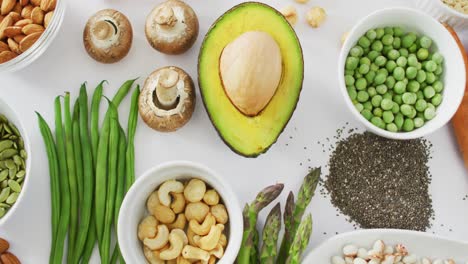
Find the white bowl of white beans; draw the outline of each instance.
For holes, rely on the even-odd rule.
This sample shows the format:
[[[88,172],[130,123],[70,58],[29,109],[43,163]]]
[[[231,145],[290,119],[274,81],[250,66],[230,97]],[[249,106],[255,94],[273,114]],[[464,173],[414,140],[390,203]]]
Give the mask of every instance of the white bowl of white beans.
[[[461,51],[453,37],[443,25],[429,15],[417,10],[406,8],[390,8],[377,11],[361,19],[352,29],[343,45],[339,59],[338,68],[338,76],[340,84],[340,88],[347,106],[354,116],[369,130],[374,133],[387,138],[404,140],[422,137],[432,133],[447,124],[456,112],[463,98],[466,80],[465,67]],[[356,83],[351,84],[345,77],[351,71],[348,67],[348,56],[355,46],[360,45],[359,41],[370,31],[379,28],[399,28],[403,30],[404,34],[413,33],[418,37],[415,43],[419,42],[424,37],[431,40],[430,52],[426,60],[433,64],[435,52],[443,57],[443,61],[437,63],[437,67],[443,72],[436,76],[439,85],[443,85],[443,90],[437,91],[439,100],[435,103],[430,101],[433,95],[429,94],[420,99],[427,101],[427,107],[433,107],[432,112],[428,119],[424,117],[425,109],[421,111],[422,116],[416,116],[416,103],[398,102],[399,107],[406,103],[405,109],[409,104],[415,115],[403,116],[406,125],[406,119],[410,119],[408,129],[404,126],[399,125],[396,130],[394,124],[388,125],[393,122],[382,121],[383,117],[380,112],[374,112],[375,108],[382,108],[384,112],[394,111],[380,106],[376,106],[368,111],[372,111],[372,117],[364,115],[361,106],[357,105],[359,97],[353,99],[349,89],[358,84],[356,75]],[[389,71],[387,75],[399,81],[406,82],[405,86],[417,79],[405,76],[400,81],[395,74],[395,69],[400,65],[397,58],[391,58],[388,51],[385,56],[385,43],[383,48],[378,51],[380,57],[385,57],[386,62],[395,61],[399,63]],[[422,59],[418,63],[418,74],[421,69],[431,75],[433,71],[426,68],[428,63]],[[388,84],[388,93],[392,93],[390,100],[397,102],[393,96],[400,93],[393,87]],[[371,81],[366,87],[368,94],[369,102],[373,97],[368,88],[376,86],[375,81]],[[428,81],[419,81],[421,86],[419,93],[427,86],[436,86]],[[424,123],[418,125],[410,124],[417,119],[423,119]],[[371,58],[371,66],[377,63],[377,58]],[[416,91],[408,91],[409,87],[403,93],[410,92],[416,95]],[[375,115],[376,119],[380,122],[370,122]],[[373,42],[371,42],[370,50],[374,50]],[[418,43],[417,52],[423,46]],[[401,35],[402,47],[405,40]],[[385,92],[381,95],[385,100]],[[397,110],[394,117],[396,123]],[[384,122],[379,126],[374,124]],[[359,58],[359,65],[363,63]],[[403,107],[399,110],[403,114]],[[379,69],[386,68],[387,64]],[[400,54],[404,53],[399,49]],[[360,90],[356,86],[356,91]],[[407,57],[409,66],[409,57]]]

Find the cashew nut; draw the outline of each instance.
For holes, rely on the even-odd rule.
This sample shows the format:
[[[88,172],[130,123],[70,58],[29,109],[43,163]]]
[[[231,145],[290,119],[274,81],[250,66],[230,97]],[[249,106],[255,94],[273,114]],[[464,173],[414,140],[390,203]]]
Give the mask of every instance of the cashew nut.
[[[157,228],[158,229],[156,237],[152,238],[145,238],[143,242],[149,249],[153,250],[157,250],[163,248],[167,243],[169,239],[169,231],[166,225],[158,225]]]
[[[228,221],[228,214],[226,209],[224,205],[222,204],[218,204],[211,207],[211,214],[215,217],[217,222],[221,224],[226,224]]]
[[[205,236],[200,237],[200,238],[197,243],[200,247],[201,249],[209,251],[214,249],[217,246],[221,236],[224,229],[224,225],[220,224],[211,227],[210,232]],[[197,241],[197,236],[195,236],[193,241]]]
[[[183,229],[174,229],[170,232],[180,236],[183,240],[183,244],[184,246],[188,244],[188,239],[186,234],[185,233]]]
[[[169,248],[165,250],[160,252],[160,258],[164,260],[172,260],[177,258],[181,253],[184,246],[184,237],[178,232],[173,232],[177,230],[177,229],[174,230],[170,232],[169,239],[170,246]]]
[[[194,203],[190,203],[186,206],[185,210],[185,214],[188,221],[194,219],[199,223],[203,221],[206,217],[210,210],[209,206],[204,203],[200,202],[196,202]]]
[[[186,202],[183,194],[181,193],[173,193],[171,194],[173,199],[171,204],[170,206],[173,211],[177,214],[182,212],[184,211]]]
[[[227,238],[225,234],[222,234],[218,243],[223,247],[226,247],[227,245]]]
[[[211,227],[215,225],[216,224],[216,220],[214,216],[210,213],[209,212],[202,224],[200,224],[194,219],[190,220],[189,222],[189,226],[190,228],[195,234],[203,236],[208,234],[210,231]]]
[[[180,229],[184,230],[187,222],[186,218],[184,213],[182,213],[177,215],[177,218],[174,223],[168,224],[168,228],[171,230],[176,229]]]
[[[216,257],[212,255],[211,255],[208,261],[201,261],[201,264],[212,264],[216,263]]]
[[[173,260],[168,260],[167,259],[166,264],[177,264],[177,259],[171,259]]]
[[[219,259],[224,255],[224,249],[222,245],[218,243],[214,249],[210,251],[209,250],[210,255],[212,255]]]
[[[194,239],[194,238],[196,235],[194,231],[189,227],[187,230],[187,234],[188,240],[190,245],[194,246],[198,246],[198,245]]]
[[[210,257],[210,254],[206,251],[197,247],[187,245],[183,248],[182,252],[182,256],[187,259],[192,259],[197,260],[208,261]]]
[[[156,206],[160,204],[158,196],[157,191],[154,191],[149,197],[147,201],[147,209],[149,213],[154,215],[155,209],[156,211]]]
[[[154,238],[156,235],[156,226],[158,225],[158,221],[152,216],[146,216],[140,223],[138,227],[138,238],[142,241],[146,238]]]
[[[159,257],[159,252],[157,251],[153,251],[147,247],[145,245],[144,250],[144,255],[147,261],[151,264],[164,264],[164,260],[161,260]]]
[[[205,194],[206,190],[206,186],[204,182],[198,179],[191,179],[185,188],[184,193],[184,195],[187,201],[194,203],[196,202],[200,202],[203,198]]]
[[[205,194],[203,198],[203,200],[206,204],[211,206],[216,205],[218,204],[220,199],[219,195],[216,190],[212,189],[213,190],[208,190]]]
[[[174,180],[168,180],[163,183],[159,188],[158,193],[158,197],[161,204],[165,206],[169,207],[171,203],[171,200],[170,193],[182,193],[184,190],[184,186],[181,182]]]
[[[177,260],[176,264],[191,264],[191,262],[183,257],[184,256],[179,256],[177,259]]]
[[[307,21],[311,27],[316,28],[320,27],[325,21],[327,17],[327,15],[324,9],[320,7],[314,7],[308,11],[306,15],[306,17]]]

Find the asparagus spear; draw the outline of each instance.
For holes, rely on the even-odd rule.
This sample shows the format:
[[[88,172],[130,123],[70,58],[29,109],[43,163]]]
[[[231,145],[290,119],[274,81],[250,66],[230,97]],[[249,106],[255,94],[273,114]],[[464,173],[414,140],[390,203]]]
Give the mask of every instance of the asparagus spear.
[[[275,264],[275,259],[277,255],[277,244],[280,228],[281,230],[281,208],[280,203],[277,203],[275,207],[271,210],[266,220],[265,225],[263,229],[263,243],[261,251],[260,262],[262,264]]]
[[[277,263],[282,264],[286,263],[290,248],[297,231],[298,227],[301,222],[302,217],[306,209],[315,193],[320,177],[321,171],[321,167],[312,169],[304,179],[302,186],[300,188],[296,204],[294,208],[292,216],[293,218],[291,222],[285,222],[285,226],[288,232],[286,232],[281,245],[278,259]]]
[[[268,187],[264,189],[259,193],[254,201],[249,205],[248,203],[244,208],[243,214],[244,218],[244,229],[242,243],[237,259],[237,264],[247,264],[251,263],[257,259],[258,233],[256,229],[257,218],[259,212],[279,196],[284,187],[284,184],[277,184]]]
[[[299,264],[303,251],[306,249],[309,242],[312,231],[312,216],[310,213],[305,219],[305,220],[301,222],[297,230],[297,232],[290,248],[289,252],[289,256],[286,262],[288,264]]]

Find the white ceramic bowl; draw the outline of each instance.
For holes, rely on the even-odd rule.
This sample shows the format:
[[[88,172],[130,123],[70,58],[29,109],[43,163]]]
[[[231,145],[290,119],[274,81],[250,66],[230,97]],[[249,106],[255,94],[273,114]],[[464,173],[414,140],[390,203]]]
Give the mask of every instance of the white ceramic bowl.
[[[0,64],[0,73],[14,72],[19,70],[27,66],[41,56],[49,46],[55,38],[62,24],[65,12],[66,6],[67,1],[63,0],[57,0],[56,5],[52,19],[49,25],[39,39],[27,50],[13,59],[4,63]]]
[[[445,4],[440,0],[415,0],[415,6],[420,9],[426,12],[441,22],[446,23],[453,27],[456,30],[462,30],[468,28],[468,14],[465,14],[458,11]]]
[[[229,230],[227,234],[228,242],[224,255],[218,263],[223,264],[230,264],[234,263],[242,241],[243,225],[242,211],[236,196],[234,192],[224,180],[216,173],[202,165],[185,161],[177,161],[163,164],[149,170],[137,179],[126,195],[121,207],[118,222],[118,239],[120,248],[122,255],[127,263],[147,263],[143,253],[142,245],[137,236],[137,229],[140,222],[148,213],[146,209],[146,201],[150,194],[161,184],[165,181],[171,179],[180,179],[199,178],[218,191],[228,211],[229,217]]]
[[[457,44],[454,39],[443,25],[429,15],[417,10],[406,8],[390,8],[374,12],[361,20],[352,29],[342,48],[338,65],[338,76],[340,84],[340,88],[346,104],[355,117],[374,133],[387,138],[398,139],[412,139],[422,137],[431,133],[442,127],[452,118],[459,106],[463,97],[466,77],[465,67],[461,52]],[[345,61],[351,48],[357,43],[358,39],[370,29],[387,26],[401,26],[407,31],[413,31],[430,37],[440,53],[444,56],[444,70],[443,79],[444,87],[442,104],[437,109],[437,114],[435,118],[425,123],[425,125],[410,132],[390,132],[375,126],[367,120],[357,111],[348,95],[345,83],[344,76]]]
[[[13,215],[16,210],[21,204],[23,200],[24,194],[28,191],[29,187],[30,178],[31,178],[30,172],[31,166],[31,153],[30,142],[25,128],[16,112],[0,98],[0,114],[2,114],[12,123],[17,127],[22,137],[24,142],[24,146],[27,153],[26,166],[25,171],[26,173],[20,194],[17,199],[15,203],[6,213],[0,220],[0,227]]]
[[[330,263],[331,257],[336,255],[341,257],[343,247],[348,244],[354,244],[359,247],[370,248],[376,240],[381,240],[393,246],[400,243],[406,246],[410,253],[416,254],[421,257],[428,257],[432,259],[439,258],[444,259],[453,258],[458,263],[466,263],[468,260],[468,243],[460,241],[452,240],[427,233],[403,230],[385,229],[376,229],[372,230],[363,230],[346,233],[335,236],[318,246],[307,255],[302,263],[318,263],[323,264]]]

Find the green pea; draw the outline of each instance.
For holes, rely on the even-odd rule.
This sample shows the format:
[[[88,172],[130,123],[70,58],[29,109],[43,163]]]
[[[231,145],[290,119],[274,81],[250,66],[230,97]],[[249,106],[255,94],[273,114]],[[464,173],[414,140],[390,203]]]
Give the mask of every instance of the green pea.
[[[401,56],[406,57],[410,56],[409,55],[409,51],[405,48],[400,48],[399,51]]]
[[[434,73],[430,72],[427,72],[426,75],[426,82],[429,84],[433,84],[437,79]]]
[[[376,76],[376,72],[371,70],[365,75],[365,77],[367,81],[367,83],[373,83],[374,79]]]
[[[373,50],[369,52],[367,57],[372,61],[374,61],[376,57],[377,58],[380,54],[380,52]]]
[[[390,50],[388,54],[388,58],[392,60],[395,60],[400,57],[400,54],[398,50],[394,49]]]
[[[438,93],[442,92],[444,87],[443,83],[440,81],[435,81],[432,86],[433,86],[434,90]]]
[[[379,56],[375,59],[374,63],[378,66],[380,66],[378,67],[384,66],[387,61],[387,59],[383,56]]]
[[[414,33],[410,33],[406,35],[402,38],[402,46],[405,48],[409,48],[413,45],[417,38],[417,37]]]
[[[376,72],[381,68],[378,66],[374,63],[372,63],[370,67],[370,71],[371,70]]]
[[[349,88],[347,89],[348,93],[348,94],[351,100],[356,100],[357,96],[357,92],[355,88]]]
[[[413,130],[414,130],[414,123],[412,119],[407,118],[406,120],[405,118],[403,125],[403,129],[405,132],[409,132]]]
[[[427,102],[423,99],[419,99],[416,101],[415,108],[416,110],[420,112],[423,112],[427,107]]]
[[[356,68],[354,75],[355,78],[358,79],[363,77],[364,76],[360,73],[359,72],[358,68],[357,70]]]
[[[398,104],[396,103],[394,103],[392,108],[391,111],[395,114],[399,113],[400,112],[400,108]]]
[[[436,71],[437,67],[437,64],[433,61],[427,61],[426,65],[425,66],[425,70],[429,72],[432,72]]]
[[[350,51],[350,55],[354,57],[361,57],[364,52],[362,48],[363,47],[357,46],[353,47]]]
[[[436,93],[434,88],[432,86],[429,86],[425,87],[423,91],[425,98],[429,99],[432,98],[435,94]]]
[[[384,36],[385,32],[383,28],[379,28],[375,30],[376,32],[376,38],[379,39],[380,39]]]
[[[401,113],[397,113],[395,116],[394,124],[395,122],[396,126],[397,124],[398,130],[402,129],[402,128],[404,121],[404,117]]]
[[[442,98],[443,98],[442,94],[438,93],[432,97],[431,102],[434,106],[439,106],[442,102]]]
[[[386,85],[384,84],[380,84],[382,85],[378,85],[376,88],[377,93],[381,94],[382,95],[386,93],[388,89]]]
[[[381,73],[378,73],[375,78],[374,81],[375,84],[378,85],[385,83],[386,78],[385,74]]]
[[[418,72],[416,68],[411,66],[406,69],[406,77],[409,79],[415,79],[417,75],[417,71]]]
[[[390,77],[387,77],[385,84],[389,89],[393,89],[395,85],[396,81],[394,77],[392,76],[388,76]]]
[[[405,70],[401,67],[396,67],[393,72],[393,77],[398,81],[402,81],[405,77]]]
[[[419,83],[423,83],[426,79],[426,75],[425,71],[421,70],[418,70],[417,77],[416,75],[416,79]]]
[[[398,49],[401,47],[401,38],[399,37],[394,37],[393,46],[393,48]]]
[[[390,93],[394,91],[390,91],[388,92],[384,94],[383,93],[383,97],[382,95],[383,99],[387,99],[392,100],[393,96],[393,95],[394,94]]]
[[[407,58],[402,56],[400,56],[396,61],[397,65],[401,67],[405,67],[407,64]]]
[[[372,29],[370,31],[369,29],[366,33],[366,37],[370,40],[372,40],[376,39],[377,35],[376,31]]]
[[[369,72],[370,68],[370,66],[366,64],[361,64],[363,65],[360,65],[359,69],[359,73],[365,75],[363,74],[367,74]]]
[[[385,34],[382,38],[382,43],[385,45],[392,45],[393,43],[394,38],[393,37],[391,34]]]
[[[373,87],[369,87],[367,90],[368,93],[370,97],[375,97],[373,96],[377,95],[377,92],[375,88]]]
[[[380,128],[385,128],[385,124],[381,118],[376,116],[375,116],[371,118],[371,123]]]
[[[397,81],[395,84],[394,88],[392,89],[394,90],[396,94],[402,94],[406,91],[406,87],[407,85],[402,81]]]
[[[369,96],[367,92],[365,91],[359,91],[357,94],[357,101],[363,103],[361,102],[366,102],[369,98]]]
[[[393,106],[394,102],[390,99],[389,99],[386,98],[381,101],[381,105],[380,105],[382,109],[388,111],[386,110],[391,110]]]
[[[381,117],[382,117],[383,111],[381,108],[375,108],[373,111],[374,116]]]
[[[440,65],[442,63],[444,59],[442,55],[440,54],[442,53],[436,52],[432,55],[431,60],[433,61]]]
[[[403,103],[408,105],[412,105],[416,103],[417,98],[416,94],[408,92],[407,92],[402,95],[402,99]]]
[[[393,46],[391,45],[384,45],[383,50],[382,48],[382,53],[387,55],[388,57],[388,53],[392,50],[393,50]]]
[[[400,37],[404,35],[404,30],[400,27],[395,27],[393,28],[394,34],[395,36]]]
[[[432,40],[428,37],[426,36],[424,36],[420,38],[419,42],[420,46],[426,49],[429,49],[430,48],[432,44]]]
[[[354,71],[353,70],[349,70],[345,69],[345,75],[354,75]]]
[[[409,81],[407,78],[404,78],[402,81],[407,85],[408,85]]]
[[[417,117],[414,120],[414,126],[415,128],[419,128],[423,126],[425,122],[423,118]]]
[[[400,111],[402,114],[406,116],[410,116],[412,113],[412,109],[410,105],[406,104],[402,104],[400,107]]]
[[[416,94],[418,99],[424,99],[424,94],[422,90],[420,89]],[[421,87],[422,89],[422,86]]]
[[[382,96],[380,95],[377,95],[373,96],[371,100],[372,106],[377,107],[379,107],[381,104],[382,100]]]
[[[373,116],[372,112],[368,109],[364,109],[360,112],[361,114],[365,119],[370,120]]]
[[[436,71],[433,73],[437,76],[440,76],[443,72],[443,67],[442,65],[438,65]]]
[[[429,57],[429,53],[427,49],[423,48],[420,48],[417,52],[417,58],[420,60],[425,60]]]
[[[385,34],[393,35],[394,33],[393,28],[391,27],[385,27],[384,30]]]
[[[392,132],[398,132],[398,128],[396,124],[394,123],[390,123],[386,125],[386,130]]]
[[[372,43],[371,48],[374,51],[381,52],[383,49],[383,45],[381,41],[380,40],[376,40],[376,41]]]
[[[397,66],[396,62],[392,60],[388,60],[385,66],[385,67],[387,70],[387,71],[391,73]]]
[[[435,108],[431,108],[429,107],[425,109],[424,114],[424,118],[427,120],[431,120],[435,117],[436,113]]]
[[[363,90],[367,88],[367,82],[365,78],[360,78],[356,80],[355,85],[357,90]]]
[[[370,101],[365,102],[363,103],[364,109],[366,109],[370,111],[374,108],[373,107]]]
[[[422,68],[422,64],[418,62],[417,66],[416,67],[417,70],[421,70]]]
[[[419,49],[418,48],[417,44],[413,44],[410,48],[409,46],[409,49],[408,49],[410,53],[417,53],[415,52]]]
[[[349,75],[345,75],[345,82],[346,86],[350,86],[354,84],[355,82],[355,80],[353,76]]]
[[[407,90],[410,92],[415,93],[420,89],[420,85],[417,81],[413,80],[409,82],[407,86]]]
[[[394,116],[392,112],[390,111],[384,111],[382,115],[382,118],[384,122],[388,124],[389,123],[390,123],[394,121]]]
[[[408,57],[408,65],[410,66],[417,67],[418,61],[417,57],[415,56],[417,55],[411,54]]]
[[[366,64],[370,66],[371,64],[371,63],[370,59],[366,57],[361,57],[359,61],[360,65]]]
[[[361,112],[364,108],[362,104],[360,103],[356,103],[358,104],[354,104],[355,107],[358,112]]]
[[[370,46],[370,41],[366,36],[362,36],[358,41],[359,46],[363,47],[361,48],[366,48]]]
[[[346,61],[346,69],[349,70],[354,70],[358,67],[359,59],[358,59],[354,57],[348,57]]]

